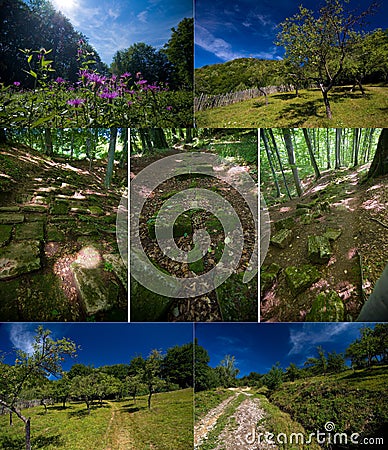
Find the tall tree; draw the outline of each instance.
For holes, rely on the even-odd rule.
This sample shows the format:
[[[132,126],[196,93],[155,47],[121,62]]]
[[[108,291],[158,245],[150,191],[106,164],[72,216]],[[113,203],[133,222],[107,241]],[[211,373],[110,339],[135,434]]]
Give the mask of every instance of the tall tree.
[[[143,371],[142,378],[143,383],[147,386],[148,392],[148,409],[151,409],[151,401],[152,395],[160,389],[164,384],[160,377],[161,373],[161,366],[163,358],[161,354],[158,350],[153,349],[145,362]]]
[[[306,128],[302,128],[304,136],[307,146],[311,162],[314,169],[316,179],[319,179],[321,176],[316,160],[314,154],[314,152],[308,131]]]
[[[374,178],[379,176],[388,174],[388,129],[384,128],[381,133],[379,139],[374,157],[368,173],[368,178]]]
[[[105,179],[105,186],[108,190],[110,188],[113,172],[115,156],[116,146],[117,137],[118,129],[116,128],[111,128],[110,131],[109,149],[108,154],[108,160]]]
[[[276,191],[276,197],[280,197],[281,192],[280,189],[279,184],[275,170],[272,161],[268,139],[266,135],[266,130],[262,129],[260,134],[263,141],[267,157],[270,167],[273,178],[275,183]]]
[[[287,151],[288,159],[293,175],[296,189],[299,197],[301,196],[303,191],[301,183],[299,176],[298,169],[296,164],[295,159],[294,147],[292,141],[290,129],[289,128],[282,129],[283,135],[284,140]]]
[[[184,18],[178,25],[177,29],[173,28],[171,29],[172,33],[171,37],[165,46],[164,51],[166,54],[173,67],[173,72],[172,79],[174,88],[182,88],[188,90],[192,90],[193,86],[194,49],[194,22],[192,18]]]
[[[335,151],[335,169],[340,169],[341,165],[341,155],[342,139],[341,141],[342,133],[342,129],[340,128],[336,128],[336,132]]]

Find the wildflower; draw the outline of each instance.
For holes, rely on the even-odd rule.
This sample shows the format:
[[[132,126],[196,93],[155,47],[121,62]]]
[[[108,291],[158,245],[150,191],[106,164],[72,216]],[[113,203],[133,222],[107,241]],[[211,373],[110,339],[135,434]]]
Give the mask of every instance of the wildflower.
[[[94,83],[101,85],[106,81],[106,77],[104,76],[99,75],[98,73],[83,71],[82,76],[84,76],[89,82]]]
[[[127,72],[126,72],[122,74],[121,77],[122,78],[126,78],[131,76],[131,73]]]
[[[129,101],[127,102],[128,106],[130,106],[134,103],[131,101]]]
[[[99,94],[99,96],[100,98],[113,99],[119,96],[119,93],[115,91],[111,92],[106,91]]]
[[[18,81],[14,81],[13,84],[14,86],[18,87],[22,84]]]
[[[55,80],[55,82],[59,84],[64,83],[65,83],[65,80],[61,77],[57,77]]]
[[[67,101],[67,105],[68,104],[72,106],[77,107],[85,103],[85,99],[77,98],[73,99],[71,99]]]
[[[139,80],[139,81],[135,83],[138,85],[144,85],[148,83],[148,81],[146,80]]]
[[[172,106],[168,106],[167,105],[166,110],[171,111],[172,111],[173,107]]]

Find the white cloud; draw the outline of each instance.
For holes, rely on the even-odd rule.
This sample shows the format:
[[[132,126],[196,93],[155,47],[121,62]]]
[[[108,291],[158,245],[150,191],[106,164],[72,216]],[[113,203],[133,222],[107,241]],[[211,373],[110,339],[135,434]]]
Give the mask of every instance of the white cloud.
[[[217,38],[205,28],[202,26],[197,24],[195,30],[195,44],[199,46],[205,50],[215,55],[223,61],[227,61],[246,56],[233,50],[231,44],[221,38]]]
[[[29,354],[33,354],[33,347],[35,332],[31,330],[31,325],[27,324],[21,324],[15,323],[11,325],[10,332],[10,340],[15,348],[19,349]]]
[[[108,16],[114,19],[115,21],[120,15],[120,10],[118,9],[115,10],[111,8],[109,8],[108,11]]]
[[[349,332],[352,328],[358,333],[358,328],[353,325],[355,324],[343,322],[345,323],[314,324],[303,324],[302,329],[300,326],[296,327],[290,327],[290,342],[291,348],[288,355],[295,355],[308,352],[311,349],[328,342],[333,342],[338,335]]]
[[[141,12],[137,15],[138,20],[143,23],[147,23],[148,16],[148,12],[149,11],[145,10]]]

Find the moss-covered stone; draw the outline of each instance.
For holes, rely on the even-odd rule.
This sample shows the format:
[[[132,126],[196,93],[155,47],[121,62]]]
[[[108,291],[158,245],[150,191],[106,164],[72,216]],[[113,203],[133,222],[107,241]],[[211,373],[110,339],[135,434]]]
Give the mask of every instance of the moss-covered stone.
[[[3,281],[0,282],[0,318],[2,322],[13,322],[20,321],[22,318],[20,314],[18,302],[18,295],[19,289],[20,279],[13,279],[15,280]]]
[[[47,241],[63,242],[67,239],[65,233],[56,226],[52,224],[49,224],[47,228]]]
[[[304,225],[308,225],[312,223],[313,219],[311,214],[307,214],[300,217],[300,223]]]
[[[308,208],[299,208],[301,209],[296,209],[295,214],[296,218],[297,217],[305,215],[310,214],[311,210]]]
[[[80,263],[74,261],[70,266],[70,268],[74,277],[79,295],[86,313],[89,316],[110,309],[117,301],[119,290],[117,284],[111,282],[107,282],[102,275],[102,268],[100,267],[95,268],[85,267]]]
[[[293,238],[293,234],[292,230],[284,229],[283,229],[277,233],[273,236],[271,237],[270,242],[273,246],[283,249],[287,247],[291,242]]]
[[[113,271],[122,284],[125,289],[128,290],[128,272],[127,267],[119,254],[103,254],[102,256],[105,263],[111,266]]]
[[[5,247],[0,249],[0,280],[4,280],[10,278],[37,270],[41,267],[40,252],[40,245],[39,241],[31,241],[13,242]]]
[[[335,229],[327,227],[326,232],[325,231],[324,236],[330,241],[335,241],[341,236],[342,232],[342,230],[340,229]]]
[[[243,273],[236,274],[233,274],[221,285],[216,289],[216,293],[221,312],[222,318],[225,321],[249,321],[256,322],[258,319],[258,276],[254,277],[249,283],[243,283]]]
[[[344,305],[341,299],[335,291],[331,291],[328,293],[322,293],[318,294],[312,305],[310,312],[306,316],[306,321],[317,322],[333,322],[344,321],[345,311]]]
[[[9,212],[18,212],[20,211],[20,207],[16,206],[8,206],[4,207],[0,207],[0,213]]]
[[[97,216],[103,216],[105,214],[102,208],[98,206],[89,206],[88,208],[90,212],[90,214]]]
[[[316,202],[312,202],[310,203],[305,204],[303,203],[297,203],[296,208],[297,209],[312,209],[315,203]]]
[[[320,279],[320,273],[317,268],[309,264],[298,267],[292,266],[287,267],[284,271],[287,283],[294,297],[295,297],[308,288],[315,282]]]
[[[24,212],[39,213],[43,213],[47,212],[47,208],[45,206],[41,205],[25,205],[27,206],[23,206],[22,209]]]
[[[25,221],[28,222],[44,222],[47,220],[47,216],[43,214],[27,214],[25,217]]]
[[[327,263],[332,255],[332,251],[329,239],[324,236],[308,236],[308,257],[311,262],[318,264],[323,264]]]
[[[15,230],[15,240],[37,240],[42,241],[44,238],[44,226],[43,222],[26,222],[21,224],[17,224]]]
[[[285,229],[290,229],[294,227],[295,225],[295,221],[293,217],[288,217],[279,220],[274,223],[274,225],[275,231],[279,231]]]
[[[12,231],[12,225],[0,225],[0,247],[2,247],[5,245],[10,242]]]
[[[9,213],[1,213],[0,216],[0,224],[12,224],[21,223],[24,221],[25,217],[23,214]]]
[[[135,279],[131,277],[130,292],[130,300],[131,322],[154,322],[167,320],[168,312],[173,302],[173,298],[159,295],[147,289],[136,281]]]
[[[205,270],[203,258],[201,258],[196,261],[189,263],[189,267],[191,271],[197,274],[201,273]]]
[[[64,215],[68,213],[69,211],[69,203],[66,201],[60,201],[58,200],[54,202],[50,209],[50,214],[55,215]]]
[[[263,295],[267,290],[271,288],[277,279],[278,275],[281,270],[281,268],[278,264],[274,263],[273,263],[268,266],[262,266],[260,276],[260,285],[261,295]]]
[[[75,222],[76,220],[74,217],[66,215],[62,215],[58,216],[55,216],[50,218],[50,222],[54,223],[71,222]]]

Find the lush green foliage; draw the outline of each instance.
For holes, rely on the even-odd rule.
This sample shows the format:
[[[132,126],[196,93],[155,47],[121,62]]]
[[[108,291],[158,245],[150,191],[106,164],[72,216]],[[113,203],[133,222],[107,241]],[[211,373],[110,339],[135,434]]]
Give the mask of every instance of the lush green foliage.
[[[341,129],[328,128],[326,129],[312,129],[307,132],[312,145],[314,159],[320,171],[335,167],[339,163],[336,168],[357,166],[372,161],[381,130],[372,128],[362,129],[351,129],[347,128]],[[261,186],[263,194],[268,202],[287,196],[287,187],[291,195],[296,195],[296,190],[292,173],[292,169],[285,146],[282,129],[265,129],[261,131],[261,138],[260,153],[261,163],[260,167],[261,173]],[[291,133],[295,156],[295,161],[300,177],[304,179],[314,174],[312,158],[308,150],[307,142],[302,129],[292,129]],[[264,141],[267,137],[270,152],[267,154]],[[279,187],[279,192],[276,192],[276,182]],[[270,171],[272,165],[274,172]]]
[[[253,58],[240,58],[225,63],[206,66],[201,68],[195,69],[195,92],[197,96],[202,93],[212,95],[238,91],[247,89],[253,87],[282,84],[282,80],[280,75],[282,65],[281,61],[260,60]]]

